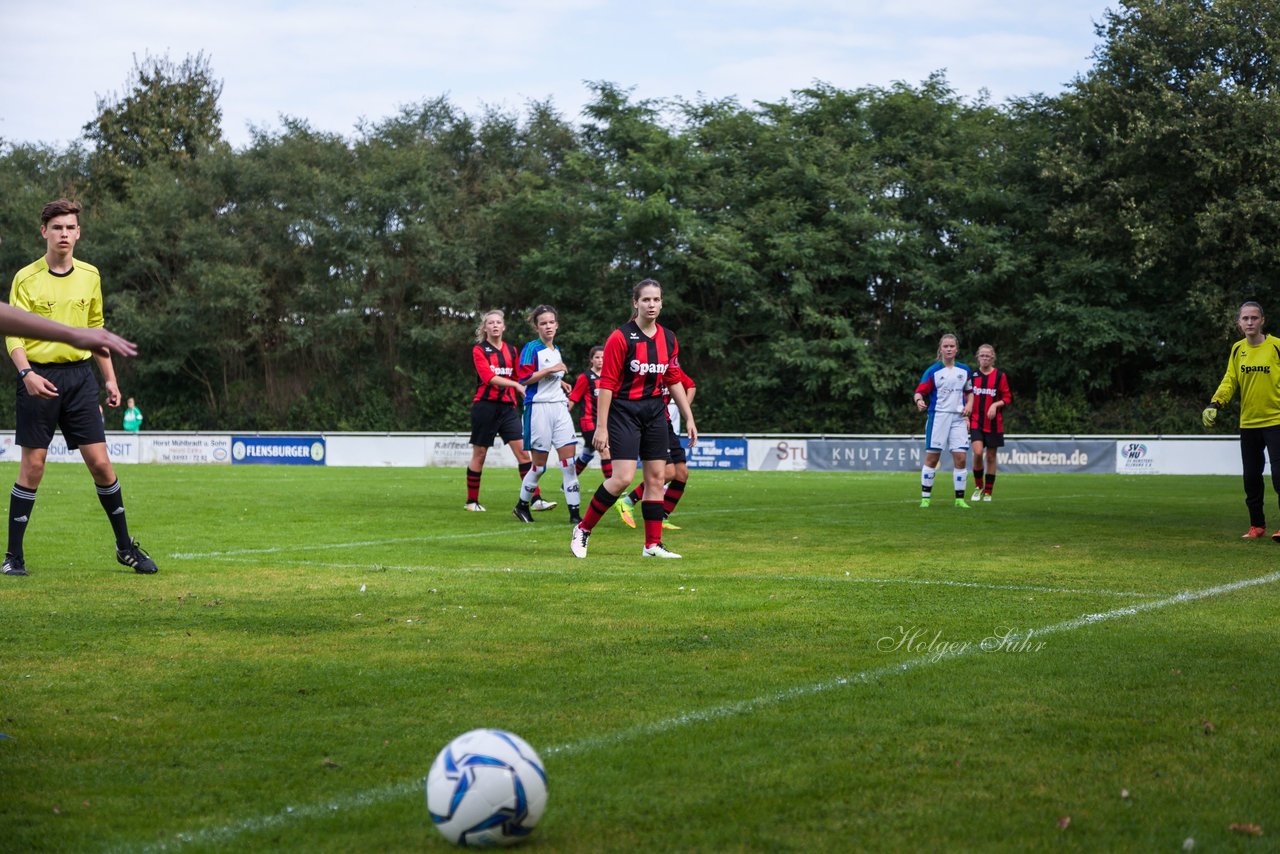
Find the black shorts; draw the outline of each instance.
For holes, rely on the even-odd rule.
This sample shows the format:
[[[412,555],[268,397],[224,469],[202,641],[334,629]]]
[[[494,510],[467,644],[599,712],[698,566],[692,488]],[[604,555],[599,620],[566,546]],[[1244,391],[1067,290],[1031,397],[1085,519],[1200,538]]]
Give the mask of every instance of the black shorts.
[[[1002,432],[987,431],[983,431],[977,428],[971,428],[970,433],[970,442],[982,442],[985,448],[999,448],[1004,446],[1004,436]]]
[[[471,410],[471,429],[470,444],[487,448],[493,445],[496,436],[500,435],[506,444],[523,439],[522,423],[515,407],[506,402],[481,400],[473,403]]]
[[[17,380],[16,421],[16,442],[20,447],[48,449],[56,428],[61,431],[70,450],[81,446],[106,442],[100,400],[100,389],[89,359],[74,363],[32,364],[33,371],[52,383],[58,389],[58,396],[50,400],[28,394],[23,380]]]
[[[679,464],[686,463],[687,459],[686,452],[682,445],[671,421],[668,419],[667,427],[668,431],[668,461],[675,464]]]
[[[614,400],[610,406],[608,428],[610,451],[613,460],[657,460],[665,462],[668,458],[670,425],[662,397],[651,397],[639,400]]]

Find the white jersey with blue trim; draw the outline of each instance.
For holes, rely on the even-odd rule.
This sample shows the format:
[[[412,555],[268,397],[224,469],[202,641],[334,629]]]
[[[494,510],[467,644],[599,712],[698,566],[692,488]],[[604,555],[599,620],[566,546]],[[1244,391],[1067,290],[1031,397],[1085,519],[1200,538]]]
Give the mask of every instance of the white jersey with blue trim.
[[[972,392],[972,373],[969,367],[959,362],[948,368],[940,361],[930,366],[922,376],[917,391],[929,394],[928,412],[963,413],[966,395]]]
[[[520,361],[521,375],[526,377],[553,365],[563,363],[563,359],[558,348],[553,345],[549,347],[539,339],[527,343],[521,353]],[[564,372],[558,371],[546,375],[535,383],[526,385],[526,404],[541,403],[567,403],[568,399],[561,384]]]

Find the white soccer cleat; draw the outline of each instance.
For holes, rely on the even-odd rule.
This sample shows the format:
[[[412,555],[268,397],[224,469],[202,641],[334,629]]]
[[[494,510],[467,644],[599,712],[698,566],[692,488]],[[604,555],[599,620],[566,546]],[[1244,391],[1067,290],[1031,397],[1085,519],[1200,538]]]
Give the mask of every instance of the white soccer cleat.
[[[983,500],[983,490],[981,486],[974,489],[974,491],[970,499],[971,501],[976,502]]]
[[[486,508],[481,505],[477,502],[467,502],[464,506],[464,510],[471,512],[486,512]]]
[[[558,502],[547,501],[540,498],[531,503],[531,509],[534,511],[547,511],[552,509],[557,506]]]
[[[660,542],[650,546],[646,546],[642,551],[642,557],[652,557],[670,559],[679,559],[683,556],[669,550]]]
[[[588,541],[590,536],[590,532],[585,530],[579,525],[574,525],[571,537],[571,551],[574,556],[578,558],[585,558],[587,555]]]
[[[981,500],[985,502],[992,502],[992,497],[991,493],[984,493]]]

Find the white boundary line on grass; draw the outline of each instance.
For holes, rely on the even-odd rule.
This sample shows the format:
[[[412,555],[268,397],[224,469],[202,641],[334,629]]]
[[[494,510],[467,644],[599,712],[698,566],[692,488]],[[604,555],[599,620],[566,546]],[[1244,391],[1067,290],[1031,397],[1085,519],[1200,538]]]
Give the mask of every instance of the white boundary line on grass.
[[[890,665],[700,710],[621,730],[610,735],[598,736],[541,749],[542,756],[569,755],[668,732],[689,725],[748,714],[794,700],[913,671],[923,666],[966,657],[981,649],[980,644],[968,644],[949,651],[921,656]],[[371,806],[421,790],[421,780],[412,781],[370,789],[323,803],[297,807],[287,806],[279,813],[246,819],[232,824],[179,834],[167,842],[113,848],[109,851],[151,852],[166,851],[188,844],[211,844],[229,841],[243,834],[272,829],[293,821],[322,817],[344,810]],[[1004,641],[1012,646],[1033,637],[1067,632],[1176,605],[1189,603],[1280,581],[1280,571],[1194,591],[1186,591],[1154,601],[1136,604],[1099,613],[1091,613],[1011,636]]]

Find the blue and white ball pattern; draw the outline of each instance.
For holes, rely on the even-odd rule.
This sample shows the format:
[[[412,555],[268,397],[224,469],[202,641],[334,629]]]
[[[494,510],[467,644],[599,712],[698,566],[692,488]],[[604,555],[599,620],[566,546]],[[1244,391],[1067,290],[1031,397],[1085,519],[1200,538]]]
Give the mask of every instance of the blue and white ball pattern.
[[[542,816],[547,803],[547,781],[542,762],[532,747],[518,736],[498,729],[476,729],[458,736],[439,753],[432,765],[425,782],[427,808],[436,827],[450,842],[467,847],[507,846],[517,843],[528,837]]]

